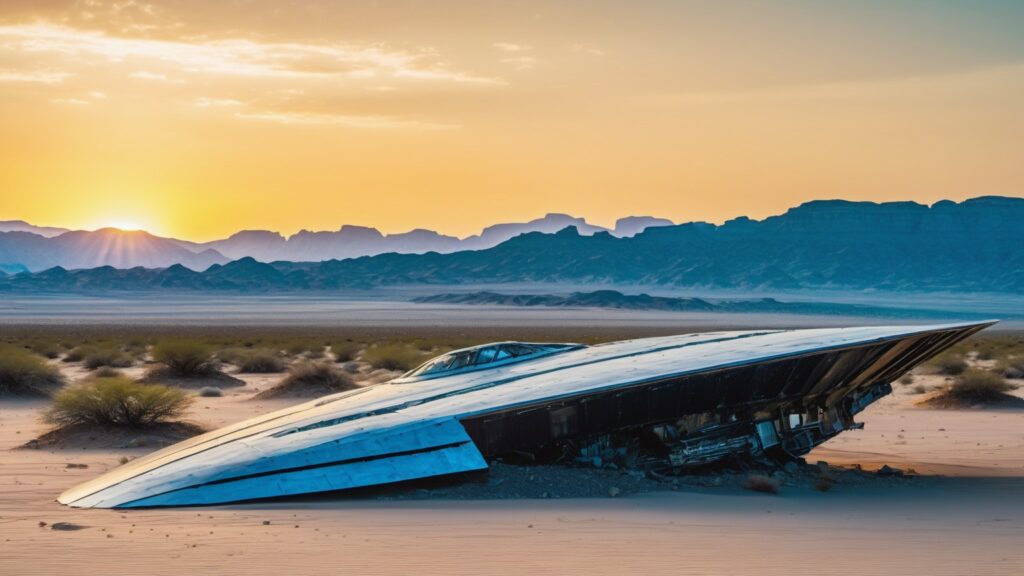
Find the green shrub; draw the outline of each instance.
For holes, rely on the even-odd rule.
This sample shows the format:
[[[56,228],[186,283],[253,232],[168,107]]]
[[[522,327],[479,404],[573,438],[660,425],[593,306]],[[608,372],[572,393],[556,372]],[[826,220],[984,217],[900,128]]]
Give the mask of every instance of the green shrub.
[[[331,351],[334,355],[335,361],[340,363],[354,360],[359,353],[360,347],[357,343],[351,342],[339,342],[331,346]]]
[[[65,389],[54,398],[54,405],[44,414],[47,421],[60,427],[78,424],[90,424],[119,427],[145,427],[180,417],[194,400],[181,390],[153,384],[142,384],[124,377],[97,378],[81,385]]]
[[[123,374],[118,370],[109,366],[102,366],[92,372],[92,376],[98,378],[105,378],[119,376]]]
[[[359,387],[345,374],[340,371],[331,364],[324,362],[313,362],[305,361],[290,367],[288,376],[274,387],[259,393],[256,397],[261,399],[287,395],[322,395],[355,389]]]
[[[1000,363],[996,368],[997,373],[1002,374],[1005,378],[1020,379],[1024,378],[1024,359],[1016,359],[1003,362]]]
[[[239,372],[246,373],[277,373],[281,372],[285,369],[286,365],[279,355],[270,350],[253,350],[238,354],[233,362],[239,368]]]
[[[82,361],[84,357],[83,347],[79,346],[72,349],[67,352],[61,361],[68,362],[75,362]]]
[[[205,376],[214,373],[216,369],[213,353],[211,347],[201,342],[189,340],[173,340],[158,343],[152,348],[153,359],[165,365],[170,375],[184,378]]]
[[[414,347],[402,344],[386,344],[367,348],[363,354],[363,359],[375,368],[381,368],[389,370],[395,370],[408,371],[422,363],[431,356]]]
[[[983,370],[972,369],[964,372],[957,377],[949,389],[949,395],[959,400],[976,402],[993,401],[1003,399],[1007,392],[1014,390],[1016,386],[1008,382],[1000,376],[991,372]]]
[[[939,374],[950,375],[958,375],[967,370],[968,366],[963,357],[958,354],[943,354],[930,361],[929,364],[934,367]]]
[[[59,357],[60,353],[60,348],[57,343],[50,341],[39,341],[32,344],[29,348],[35,353],[49,359],[55,359]]]
[[[106,366],[107,367],[119,368],[128,367],[133,364],[133,359],[116,347],[110,346],[105,347],[85,348],[82,349],[84,367],[91,370]]]
[[[63,383],[63,378],[57,369],[49,365],[40,357],[22,348],[3,346],[0,350],[0,395],[7,394],[15,395],[44,396]]]

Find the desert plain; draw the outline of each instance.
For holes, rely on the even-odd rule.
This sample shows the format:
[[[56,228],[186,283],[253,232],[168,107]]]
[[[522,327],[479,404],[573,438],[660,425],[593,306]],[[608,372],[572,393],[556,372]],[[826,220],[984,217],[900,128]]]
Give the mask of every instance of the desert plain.
[[[1024,574],[1024,411],[1014,404],[935,409],[920,404],[946,387],[951,378],[925,366],[894,386],[894,392],[857,416],[866,428],[845,433],[807,455],[807,471],[827,467],[836,480],[824,491],[802,470],[777,473],[777,494],[746,490],[743,471],[721,471],[653,480],[625,470],[497,465],[491,473],[446,483],[404,485],[394,488],[211,507],[131,510],[72,509],[55,502],[60,492],[157,448],[160,441],[139,433],[64,439],[54,444],[32,445],[53,427],[42,419],[50,398],[0,398],[0,574],[185,574],[203,570],[226,574],[509,574],[568,574]],[[353,342],[372,347],[383,341],[416,341],[424,354],[439,342],[461,343],[513,338],[598,341],[708,328],[682,316],[670,322],[598,322],[499,327],[461,324],[341,328],[222,323],[213,328],[192,323],[117,325],[5,323],[0,329],[9,342],[61,337],[74,341],[126,341],[185,334],[215,341],[235,339]],[[194,395],[185,420],[211,429],[305,400],[299,397],[253,398],[285,378],[283,373],[244,374],[225,364],[224,370],[243,384],[224,388],[221,396]],[[372,385],[400,372],[372,367],[358,353],[346,368],[359,385]],[[49,360],[72,386],[92,377],[80,361],[63,362],[63,352]],[[121,373],[134,379],[151,369],[144,355]],[[968,353],[967,361],[977,369],[991,368],[992,361]],[[299,355],[332,357],[330,344],[320,352],[295,351]],[[1005,330],[997,336],[1020,339],[1020,333]],[[898,469],[896,476],[877,471]]]

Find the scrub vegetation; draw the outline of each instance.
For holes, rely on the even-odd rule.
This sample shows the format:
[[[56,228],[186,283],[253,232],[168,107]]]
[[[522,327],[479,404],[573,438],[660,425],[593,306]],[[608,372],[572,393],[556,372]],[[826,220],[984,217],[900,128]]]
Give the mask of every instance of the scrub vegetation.
[[[360,388],[348,375],[339,370],[332,363],[322,362],[304,361],[292,366],[287,377],[277,385],[256,395],[256,399],[263,399],[287,396],[313,397]]]
[[[67,388],[55,396],[53,405],[45,414],[46,422],[62,427],[85,424],[91,424],[103,427],[117,427],[140,428],[174,420],[182,416],[194,400],[182,390],[155,384],[143,384],[122,376],[95,379],[80,385]]]
[[[25,349],[11,346],[0,346],[0,395],[31,396],[46,396],[63,383],[63,378],[57,369],[47,364],[43,358]]]
[[[211,375],[216,372],[216,365],[213,348],[207,344],[196,340],[169,340],[157,343],[152,350],[153,359],[165,366],[169,376],[183,378],[191,378]]]

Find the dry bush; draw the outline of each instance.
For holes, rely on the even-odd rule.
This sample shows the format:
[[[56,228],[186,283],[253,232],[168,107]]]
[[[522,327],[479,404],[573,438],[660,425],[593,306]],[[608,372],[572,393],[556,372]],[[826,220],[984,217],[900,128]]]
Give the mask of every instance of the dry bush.
[[[289,368],[289,375],[277,385],[260,393],[255,397],[260,399],[291,395],[297,396],[323,395],[360,388],[348,376],[329,363],[304,361]]]
[[[956,399],[968,402],[978,402],[997,401],[1005,398],[1005,394],[1013,390],[1017,387],[1008,382],[999,375],[983,370],[972,369],[964,372],[958,376],[948,390],[948,395]]]
[[[929,365],[933,366],[937,373],[947,375],[959,375],[969,368],[962,355],[956,354],[943,354],[929,361]]]
[[[113,346],[104,346],[106,347],[86,348],[82,349],[84,367],[90,370],[94,370],[101,367],[106,367],[119,368],[130,367],[133,363],[132,357]]]
[[[240,373],[278,373],[285,370],[286,364],[277,353],[270,350],[253,350],[241,353],[231,362],[238,367]]]
[[[926,386],[922,384],[918,384],[913,388],[913,392],[916,394],[923,394],[927,392],[927,388]]]
[[[357,343],[351,342],[340,342],[331,345],[331,352],[333,353],[336,362],[341,363],[354,361],[359,352],[361,347]]]
[[[123,374],[118,370],[109,366],[103,366],[93,371],[92,376],[98,378],[105,378],[119,376]]]
[[[219,397],[223,396],[223,392],[220,388],[209,386],[211,387],[203,387],[198,391],[198,395],[202,397]]]
[[[780,486],[778,481],[768,476],[752,474],[754,475],[749,475],[744,483],[744,488],[753,491],[765,493],[776,494],[779,492]]]
[[[54,405],[44,414],[47,421],[60,427],[80,424],[90,424],[108,427],[129,427],[136,428],[150,426],[175,419],[183,415],[193,400],[184,391],[159,385],[138,383],[125,377],[96,378],[81,385],[65,389],[54,398]]]
[[[900,377],[899,382],[903,385],[911,385],[914,381],[914,375],[909,372]]]
[[[48,341],[37,341],[30,345],[30,348],[34,353],[49,359],[57,359],[60,355],[60,347],[56,342],[46,340]]]
[[[157,343],[152,350],[153,359],[165,365],[169,376],[185,378],[201,377],[211,375],[217,371],[212,348],[204,343],[193,340],[173,340]]]
[[[408,371],[424,362],[430,356],[422,351],[412,346],[401,344],[385,344],[367,348],[363,354],[363,359],[374,367],[390,370]]]
[[[996,368],[997,373],[1002,374],[1005,378],[1018,379],[1024,379],[1024,359],[1012,359],[1000,363]]]
[[[63,383],[63,378],[57,369],[49,365],[40,357],[22,348],[3,346],[0,350],[0,395],[47,396],[50,391]]]
[[[67,352],[62,359],[63,362],[75,362],[82,361],[84,357],[83,347],[75,347]]]

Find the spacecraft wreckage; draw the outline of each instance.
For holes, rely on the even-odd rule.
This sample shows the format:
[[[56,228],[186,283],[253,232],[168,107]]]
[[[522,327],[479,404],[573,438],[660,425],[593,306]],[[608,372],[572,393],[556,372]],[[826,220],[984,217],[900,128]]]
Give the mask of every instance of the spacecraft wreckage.
[[[335,394],[206,433],[133,461],[61,494],[59,502],[76,507],[118,508],[206,505],[371,486],[487,469],[489,460],[517,453],[548,461],[578,457],[590,447],[625,437],[642,440],[646,466],[678,469],[703,465],[734,456],[797,457],[844,431],[859,426],[852,417],[892,390],[890,382],[914,366],[994,322],[937,325],[716,332],[640,339],[592,345],[502,342],[449,352],[387,383]]]

